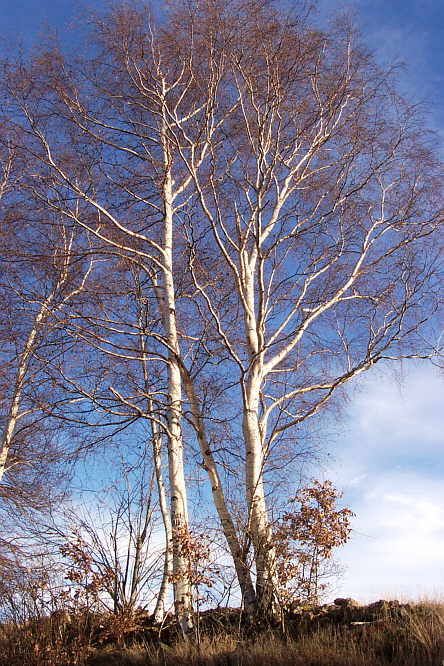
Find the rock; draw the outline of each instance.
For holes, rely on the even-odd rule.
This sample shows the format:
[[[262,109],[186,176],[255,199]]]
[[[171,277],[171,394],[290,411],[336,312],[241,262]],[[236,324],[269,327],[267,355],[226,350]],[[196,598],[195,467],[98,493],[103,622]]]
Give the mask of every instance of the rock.
[[[334,600],[334,605],[341,607],[344,607],[355,608],[360,606],[360,604],[356,601],[351,598],[338,598]]]

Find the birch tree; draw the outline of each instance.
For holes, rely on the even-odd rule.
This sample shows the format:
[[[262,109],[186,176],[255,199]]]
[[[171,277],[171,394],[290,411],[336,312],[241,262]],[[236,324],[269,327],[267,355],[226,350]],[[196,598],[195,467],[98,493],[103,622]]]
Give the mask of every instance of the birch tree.
[[[90,58],[69,62],[56,50],[40,52],[31,65],[6,68],[6,87],[16,123],[26,132],[25,153],[33,157],[32,188],[44,207],[88,232],[98,254],[123,257],[147,277],[158,314],[142,345],[111,352],[144,365],[162,363],[167,376],[167,422],[170,510],[173,534],[189,527],[183,453],[184,412],[192,425],[246,606],[268,614],[276,602],[276,566],[268,507],[269,469],[287,450],[296,449],[300,426],[334,402],[347,383],[379,362],[414,357],[428,358],[434,352],[421,333],[437,309],[438,295],[436,239],[442,223],[442,171],[419,113],[397,95],[389,73],[380,71],[347,21],[339,20],[325,33],[312,23],[302,4],[288,14],[274,2],[214,0],[172,7],[164,22],[156,28],[146,12],[123,7],[95,23]],[[243,469],[248,541],[253,543],[255,565],[251,572],[221,483],[220,466],[209,432],[212,419],[224,425],[232,454]],[[177,613],[184,631],[190,626],[190,590],[178,545],[173,538],[173,573]],[[92,314],[91,338],[117,349],[109,322],[99,333],[100,317]],[[209,410],[204,406],[204,383],[222,387]],[[117,397],[126,408],[138,412],[131,395],[123,389]]]
[[[48,206],[84,229],[97,239],[110,245],[114,249],[132,254],[137,261],[146,263],[151,271],[156,270],[160,279],[158,303],[164,328],[169,358],[167,363],[169,404],[168,409],[168,449],[171,522],[174,529],[189,525],[183,464],[183,447],[180,427],[181,399],[180,372],[175,358],[178,348],[174,301],[174,278],[172,270],[172,180],[168,149],[161,118],[156,123],[157,138],[155,143],[156,153],[162,175],[158,200],[153,206],[146,200],[146,206],[159,217],[154,234],[150,233],[150,223],[143,231],[135,230],[125,219],[121,220],[113,205],[105,198],[116,174],[121,168],[119,162],[112,164],[108,174],[94,158],[90,160],[89,148],[82,145],[82,136],[85,132],[83,111],[77,98],[72,109],[71,93],[77,94],[76,90],[63,79],[57,78],[51,58],[47,54],[42,57],[40,73],[15,69],[9,76],[10,90],[28,125],[34,138],[34,149],[46,175],[35,179],[35,190]],[[176,609],[185,633],[190,627],[190,589],[185,577],[180,575],[181,568],[185,571],[185,563],[181,561],[179,548],[173,545],[173,573],[175,577]],[[58,107],[59,118],[71,120],[73,115],[80,110],[80,125],[72,122],[56,133],[47,123],[51,115],[51,108]],[[145,148],[142,140],[139,153],[123,143],[116,153],[132,154],[137,161],[145,162]],[[63,135],[63,129],[77,142],[77,149],[82,150],[80,161],[75,151],[66,150]],[[27,94],[34,76],[39,80],[38,91],[31,99]],[[107,137],[97,137],[92,144],[106,147],[101,152],[106,159]],[[159,101],[162,110],[162,97],[166,92],[166,80],[159,79]],[[132,186],[125,180],[117,186],[118,191]],[[43,94],[48,102],[45,109],[38,103]],[[51,190],[48,198],[48,183]],[[148,182],[154,177],[150,173]]]
[[[12,69],[7,77],[9,94],[20,111],[32,138],[32,149],[40,162],[40,175],[34,177],[33,186],[45,205],[84,228],[100,243],[111,246],[111,252],[124,254],[150,276],[155,290],[162,328],[155,340],[165,348],[163,358],[168,376],[168,459],[172,528],[179,533],[188,525],[182,439],[180,424],[182,407],[182,377],[186,377],[187,393],[192,396],[193,420],[216,504],[240,578],[246,603],[252,605],[253,589],[231,517],[227,509],[217,469],[198,414],[198,400],[179,345],[176,312],[174,241],[173,227],[178,214],[190,196],[189,189],[192,179],[182,166],[177,167],[177,152],[167,129],[167,117],[172,104],[181,115],[183,125],[196,114],[189,109],[189,91],[193,86],[192,73],[187,65],[188,55],[177,58],[177,43],[154,39],[149,27],[140,33],[140,15],[125,10],[110,17],[99,26],[100,57],[84,66],[89,85],[97,87],[97,96],[84,96],[73,74],[61,65],[61,56],[43,54],[37,68],[31,71]],[[173,539],[173,575],[175,582],[176,607],[184,632],[190,625],[189,605],[191,597],[188,581],[179,574],[186,568]],[[66,150],[63,131],[76,146],[77,154]],[[52,129],[50,119],[54,117],[66,125]],[[29,86],[38,88],[31,96],[22,91]],[[36,96],[44,97],[46,106],[36,105]],[[128,222],[126,210],[131,207],[134,218]],[[122,94],[116,95],[116,81],[121,87]],[[99,151],[91,158],[91,144]],[[204,144],[199,149],[203,161],[205,149]]]
[[[83,290],[94,265],[83,258],[85,249],[76,230],[47,215],[40,216],[31,197],[22,189],[21,176],[23,165],[19,155],[13,151],[14,141],[13,136],[9,140],[2,187],[2,217],[0,223],[2,241],[0,290],[4,317],[1,329],[2,342],[2,422],[0,456],[0,482],[5,489],[9,484],[7,477],[12,475],[18,484],[15,494],[17,500],[28,482],[44,483],[45,475],[41,472],[57,462],[57,458],[68,453],[67,447],[60,447],[57,442],[59,428],[53,418],[55,411],[66,403],[66,397],[54,391],[51,405],[47,394],[50,380],[45,371],[45,362],[62,354],[66,345],[54,314],[63,312]],[[48,487],[42,491],[42,497],[49,498],[50,493]],[[46,482],[51,482],[49,473]]]
[[[218,21],[212,3],[199,12],[213,12],[213,40],[224,52],[227,69],[217,89],[207,89],[211,132],[207,133],[209,165],[196,159],[192,140],[171,113],[169,121],[185,166],[192,177],[201,212],[216,249],[207,261],[195,233],[190,235],[190,269],[197,292],[232,362],[229,373],[236,373],[243,406],[242,426],[245,451],[245,486],[249,515],[249,529],[255,550],[256,588],[259,602],[265,610],[274,604],[274,555],[263,479],[270,459],[284,438],[336,396],[340,387],[381,360],[431,356],[433,349],[420,335],[425,323],[436,312],[438,288],[434,244],[442,225],[441,168],[415,109],[397,96],[386,73],[379,71],[349,25],[339,21],[325,35],[309,25],[303,16],[287,16],[259,3],[218,4]],[[233,324],[233,314],[238,312],[242,333]],[[225,306],[233,293],[236,301],[228,313]],[[215,277],[214,265],[224,266]]]

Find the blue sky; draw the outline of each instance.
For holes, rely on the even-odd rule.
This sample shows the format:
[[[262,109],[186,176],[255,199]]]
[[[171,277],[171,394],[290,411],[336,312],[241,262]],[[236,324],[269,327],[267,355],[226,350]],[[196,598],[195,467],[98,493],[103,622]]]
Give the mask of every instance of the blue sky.
[[[403,87],[418,99],[426,99],[435,106],[435,115],[444,123],[444,73],[443,69],[444,55],[444,3],[440,0],[357,0],[350,2],[339,0],[318,0],[316,4],[322,17],[342,7],[352,7],[356,12],[356,19],[361,27],[366,40],[381,62],[400,60],[409,66],[402,76]],[[107,0],[85,0],[78,2],[71,0],[0,0],[0,22],[3,40],[10,47],[20,41],[27,45],[50,26],[57,28],[60,34],[73,31],[79,18],[89,11],[99,11],[108,4]]]
[[[344,499],[356,514],[352,539],[339,556],[347,571],[336,587],[336,593],[364,601],[382,597],[416,598],[424,595],[444,597],[444,522],[443,497],[444,460],[444,377],[433,366],[405,364],[398,376],[386,370],[370,374],[362,380],[351,395],[344,420],[335,427],[339,434],[330,442],[334,461],[323,472],[345,490]],[[317,4],[322,16],[343,6],[354,6],[367,44],[375,51],[378,61],[383,65],[395,60],[407,65],[400,75],[401,90],[413,101],[422,102],[428,107],[430,124],[444,139],[444,0],[356,0],[353,4],[334,0],[318,0]],[[104,0],[79,3],[69,0],[0,0],[0,51],[8,51],[22,44],[28,47],[37,36],[45,33],[48,25],[56,27],[61,37],[68,29],[70,45],[75,45],[75,21],[88,8],[99,11],[105,4]]]
[[[344,490],[344,500],[356,514],[352,538],[338,557],[346,572],[336,587],[336,594],[366,601],[382,598],[401,598],[444,597],[444,509],[443,492],[444,470],[444,374],[432,366],[406,363],[397,375],[387,369],[370,373],[359,382],[346,411],[345,421],[337,426],[340,433],[332,444],[333,464],[324,472]],[[357,10],[356,18],[366,41],[382,66],[396,61],[405,65],[398,75],[401,92],[413,102],[423,103],[427,108],[430,126],[444,139],[444,2],[440,0],[357,0],[353,3],[319,0],[318,7],[323,15],[342,6],[352,6]]]
[[[431,126],[444,137],[444,2],[440,0],[357,0],[349,2],[342,0],[318,0],[317,5],[321,15],[326,15],[342,7],[350,7],[356,11],[356,20],[361,29],[366,42],[375,53],[379,63],[385,65],[396,61],[406,66],[400,73],[400,82],[403,94],[409,97],[412,101],[425,103],[429,109]]]

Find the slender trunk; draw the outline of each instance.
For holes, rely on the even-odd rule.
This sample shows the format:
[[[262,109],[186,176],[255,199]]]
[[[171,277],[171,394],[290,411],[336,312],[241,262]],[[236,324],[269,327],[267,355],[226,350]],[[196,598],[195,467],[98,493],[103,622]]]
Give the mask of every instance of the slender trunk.
[[[178,346],[176,323],[175,295],[173,275],[173,253],[172,249],[173,237],[172,179],[166,127],[162,127],[162,144],[164,160],[164,174],[163,193],[164,213],[163,246],[162,296],[159,304],[162,314],[169,349],[168,378],[168,392],[169,396],[168,419],[169,434],[168,441],[168,452],[171,512],[171,520],[173,535],[173,571],[175,611],[184,635],[192,629],[192,604],[191,587],[187,572],[187,563],[183,553],[181,539],[188,530],[187,500],[183,458],[183,443],[180,423],[182,406],[181,376],[177,359],[179,351]]]
[[[163,478],[161,454],[161,436],[158,425],[152,421],[153,445],[153,454],[161,515],[164,527],[165,539],[165,548],[163,574],[154,612],[154,620],[159,623],[163,621],[166,610],[166,601],[168,589],[172,574],[172,532],[170,516],[169,517],[167,500]]]
[[[17,420],[18,407],[20,399],[20,392],[17,392],[14,396],[4,434],[2,441],[2,445],[0,453],[0,484],[4,475],[10,448]],[[17,395],[18,399],[16,400]]]
[[[160,623],[163,621],[166,610],[166,601],[169,585],[173,571],[172,552],[172,531],[167,499],[162,469],[162,434],[158,423],[152,419],[150,419],[152,438],[152,449],[156,480],[161,515],[164,528],[165,542],[164,564],[163,569],[162,579],[154,611],[154,616],[155,622]],[[142,365],[145,390],[148,396],[150,390],[146,354],[146,350],[145,339],[140,335],[140,346],[142,357]],[[147,406],[148,414],[153,414],[153,402],[149,397]],[[139,327],[142,332],[142,322],[139,318]]]
[[[40,308],[34,318],[30,332],[20,355],[16,374],[13,394],[9,411],[2,437],[0,452],[0,484],[5,473],[9,451],[11,446],[17,423],[20,417],[20,405],[27,368],[34,349],[37,336],[41,328],[45,323],[50,313],[50,309],[54,302],[55,295],[66,282],[68,275],[68,268],[71,250],[72,236],[69,243],[65,236],[65,261],[60,275],[53,290],[41,304]],[[61,300],[55,309],[59,309],[73,296],[79,293],[83,288],[92,266],[92,262],[82,280],[80,286],[72,291]]]
[[[133,612],[136,604],[140,581],[140,569],[141,569],[144,539],[139,534],[136,538],[134,562],[131,574],[130,589],[128,600],[125,604],[126,608],[129,612]]]
[[[19,412],[24,382],[27,368],[33,349],[34,345],[40,326],[44,320],[48,310],[52,297],[49,297],[42,305],[34,320],[33,325],[20,356],[14,384],[14,389],[10,407],[2,439],[0,454],[0,484],[4,475],[6,468],[8,456],[17,423],[20,417]]]
[[[249,258],[244,253],[241,257],[242,272],[244,279],[244,318],[245,332],[248,345],[251,365],[243,390],[243,432],[246,455],[246,492],[249,515],[249,522],[248,526],[254,549],[256,569],[256,588],[257,610],[264,614],[273,614],[276,608],[275,600],[276,590],[274,570],[275,564],[275,556],[272,544],[272,535],[268,517],[263,479],[265,460],[264,444],[259,422],[260,393],[263,374],[263,347],[262,340],[263,332],[258,324],[256,313],[254,283],[255,254]]]
[[[186,369],[182,365],[182,373],[184,381],[184,386],[190,405],[195,429],[205,469],[208,475],[213,495],[213,499],[234,564],[242,596],[244,606],[248,613],[253,613],[256,605],[255,591],[252,583],[250,571],[238,539],[232,518],[227,508],[218,472],[206,434],[205,427],[202,420],[201,412],[191,379]]]
[[[275,556],[272,544],[272,535],[268,517],[263,480],[264,460],[263,444],[258,421],[259,391],[259,381],[258,377],[253,377],[247,385],[247,401],[244,406],[243,427],[243,432],[246,450],[246,486],[249,515],[249,530],[254,548],[256,569],[256,593],[258,608],[260,612],[267,614],[274,612],[276,588],[274,577]]]
[[[154,481],[153,475],[149,484],[148,494],[143,494],[141,500],[141,509],[143,506],[143,513],[138,515],[136,525],[136,536],[134,562],[131,574],[131,582],[129,600],[127,605],[130,611],[134,612],[141,583],[141,574],[144,561],[144,549],[152,516],[152,496]],[[130,551],[127,555],[130,556]],[[129,556],[127,562],[129,563]]]
[[[173,564],[172,559],[172,552],[170,543],[168,543],[165,549],[164,560],[164,564],[161,583],[159,590],[153,615],[154,617],[154,621],[159,624],[162,623],[165,617],[167,606],[166,602],[167,598],[168,589],[172,573],[172,568]]]

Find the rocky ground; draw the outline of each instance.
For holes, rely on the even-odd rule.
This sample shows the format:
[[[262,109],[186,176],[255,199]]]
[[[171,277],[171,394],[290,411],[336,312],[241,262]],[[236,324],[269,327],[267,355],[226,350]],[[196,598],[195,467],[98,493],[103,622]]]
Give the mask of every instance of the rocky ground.
[[[413,613],[425,615],[430,614],[430,608],[395,601],[380,600],[367,605],[362,605],[350,598],[337,598],[333,603],[309,607],[296,604],[271,623],[257,620],[253,622],[237,608],[226,608],[212,609],[201,612],[196,620],[196,629],[201,635],[212,636],[221,634],[258,635],[270,629],[290,638],[299,638],[324,628],[349,627],[358,633],[368,632],[387,622],[401,626],[410,622]],[[120,627],[116,627],[113,618],[105,618],[95,626],[91,641],[99,646],[117,642],[130,643],[142,641],[146,643],[170,645],[178,639],[177,625],[173,617],[168,617],[162,625],[155,624],[150,615],[142,612]]]
[[[195,617],[195,630],[184,642],[173,617],[167,617],[163,625],[156,624],[148,613],[141,611],[129,616],[82,614],[71,616],[64,612],[57,612],[48,617],[30,621],[23,625],[0,625],[0,666],[134,666],[397,666],[441,666],[444,659],[444,606],[440,604],[413,604],[382,600],[363,606],[351,599],[338,598],[332,603],[309,607],[296,604],[272,622],[249,619],[240,609],[222,608],[203,611]]]

